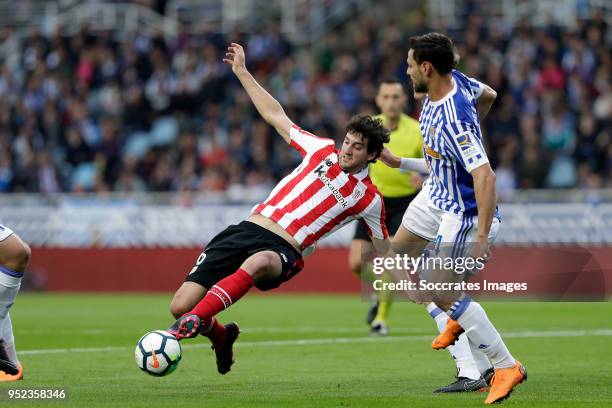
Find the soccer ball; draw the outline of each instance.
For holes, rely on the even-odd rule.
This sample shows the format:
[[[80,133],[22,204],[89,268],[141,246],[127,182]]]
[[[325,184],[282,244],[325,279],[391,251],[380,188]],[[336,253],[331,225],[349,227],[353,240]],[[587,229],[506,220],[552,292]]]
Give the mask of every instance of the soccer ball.
[[[135,358],[137,366],[149,375],[161,377],[172,373],[177,367],[181,359],[181,348],[179,342],[168,331],[156,330],[147,333],[141,337],[136,346],[135,353]]]

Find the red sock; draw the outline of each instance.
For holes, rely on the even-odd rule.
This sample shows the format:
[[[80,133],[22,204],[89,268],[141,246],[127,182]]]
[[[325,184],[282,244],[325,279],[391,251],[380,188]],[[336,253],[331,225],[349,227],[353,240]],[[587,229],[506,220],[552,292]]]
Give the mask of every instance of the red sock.
[[[239,300],[242,296],[246,294],[254,284],[253,278],[247,272],[242,269],[238,269],[235,273],[223,279],[209,289],[205,296],[191,311],[185,314],[197,314],[204,323],[209,319]]]
[[[225,342],[226,338],[226,334],[225,327],[214,317],[212,317],[206,321],[204,321],[200,332],[202,335],[210,339],[214,347],[222,346]]]

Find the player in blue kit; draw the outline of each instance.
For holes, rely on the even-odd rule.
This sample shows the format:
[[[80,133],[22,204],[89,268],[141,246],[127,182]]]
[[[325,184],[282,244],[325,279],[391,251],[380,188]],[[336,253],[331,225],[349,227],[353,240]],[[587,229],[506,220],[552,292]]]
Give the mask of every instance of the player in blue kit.
[[[29,246],[24,242],[9,228],[0,223],[0,382],[17,381],[23,379],[23,368],[16,356],[12,324],[9,311],[13,304],[20,288],[25,269],[29,261],[31,252]]]
[[[439,33],[430,33],[425,35],[411,38],[407,61],[408,65],[407,73],[413,82],[415,93],[426,93],[419,122],[423,139],[424,159],[401,159],[385,151],[381,159],[391,166],[413,171],[428,171],[429,177],[421,191],[407,209],[400,228],[393,239],[397,251],[407,247],[424,247],[429,242],[436,242],[436,248],[448,247],[454,257],[467,256],[487,258],[489,245],[495,240],[500,222],[496,204],[495,175],[491,168],[483,146],[479,120],[488,112],[496,96],[494,90],[454,69],[455,61],[454,49],[451,39]],[[485,404],[497,403],[508,397],[514,388],[527,378],[525,368],[512,356],[482,307],[464,293],[450,301],[439,300],[427,306],[442,332],[431,344],[434,349],[446,348],[455,344],[465,351],[471,349],[479,372],[473,373],[480,378],[492,363],[495,370]],[[465,251],[471,246],[471,254]]]

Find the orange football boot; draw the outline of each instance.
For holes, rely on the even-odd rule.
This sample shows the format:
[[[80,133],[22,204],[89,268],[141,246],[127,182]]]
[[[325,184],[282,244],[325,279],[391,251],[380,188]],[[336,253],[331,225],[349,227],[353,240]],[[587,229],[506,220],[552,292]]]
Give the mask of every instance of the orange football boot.
[[[500,402],[508,398],[517,385],[527,380],[527,375],[526,370],[522,364],[517,360],[515,365],[510,368],[495,369],[495,373],[492,379],[491,388],[484,404],[491,404]]]
[[[455,343],[460,335],[464,332],[464,330],[459,323],[455,320],[449,318],[446,325],[445,329],[433,340],[432,344],[432,348],[437,350],[439,349],[443,349]]]
[[[23,378],[23,368],[21,364],[18,364],[18,370],[17,374],[12,375],[7,373],[3,371],[0,371],[0,382],[8,382],[22,380]]]

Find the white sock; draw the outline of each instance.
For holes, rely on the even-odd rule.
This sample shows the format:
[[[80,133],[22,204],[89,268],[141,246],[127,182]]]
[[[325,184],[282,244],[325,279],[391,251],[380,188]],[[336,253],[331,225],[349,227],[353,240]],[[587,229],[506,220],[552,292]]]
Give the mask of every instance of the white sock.
[[[454,304],[452,308],[451,318],[456,319],[463,328],[471,342],[488,357],[495,368],[509,368],[515,365],[516,361],[508,350],[500,335],[489,319],[483,308],[476,302],[465,296]]]
[[[481,376],[476,364],[473,358],[468,339],[463,333],[454,345],[447,347],[447,349],[453,358],[457,368],[457,377],[466,377],[475,380],[480,378]],[[427,305],[427,310],[434,319],[440,332],[442,332],[446,326],[448,319],[448,315],[434,303],[432,302]]]
[[[21,274],[14,273],[19,276],[10,276],[7,272],[13,272],[3,267],[0,270],[0,336],[3,340],[6,353],[11,362],[18,363],[14,343],[14,339],[12,327],[12,323],[10,318],[9,311],[15,300],[21,284]]]
[[[11,319],[10,318],[10,314],[7,314],[4,320],[1,330],[0,334],[3,341],[4,350],[9,360],[10,361],[15,364],[19,363],[17,356],[14,342],[14,338]]]
[[[492,368],[492,365],[487,356],[471,341],[469,341],[469,344],[473,358],[477,368],[482,376],[489,368]],[[466,334],[464,333],[462,336]]]

